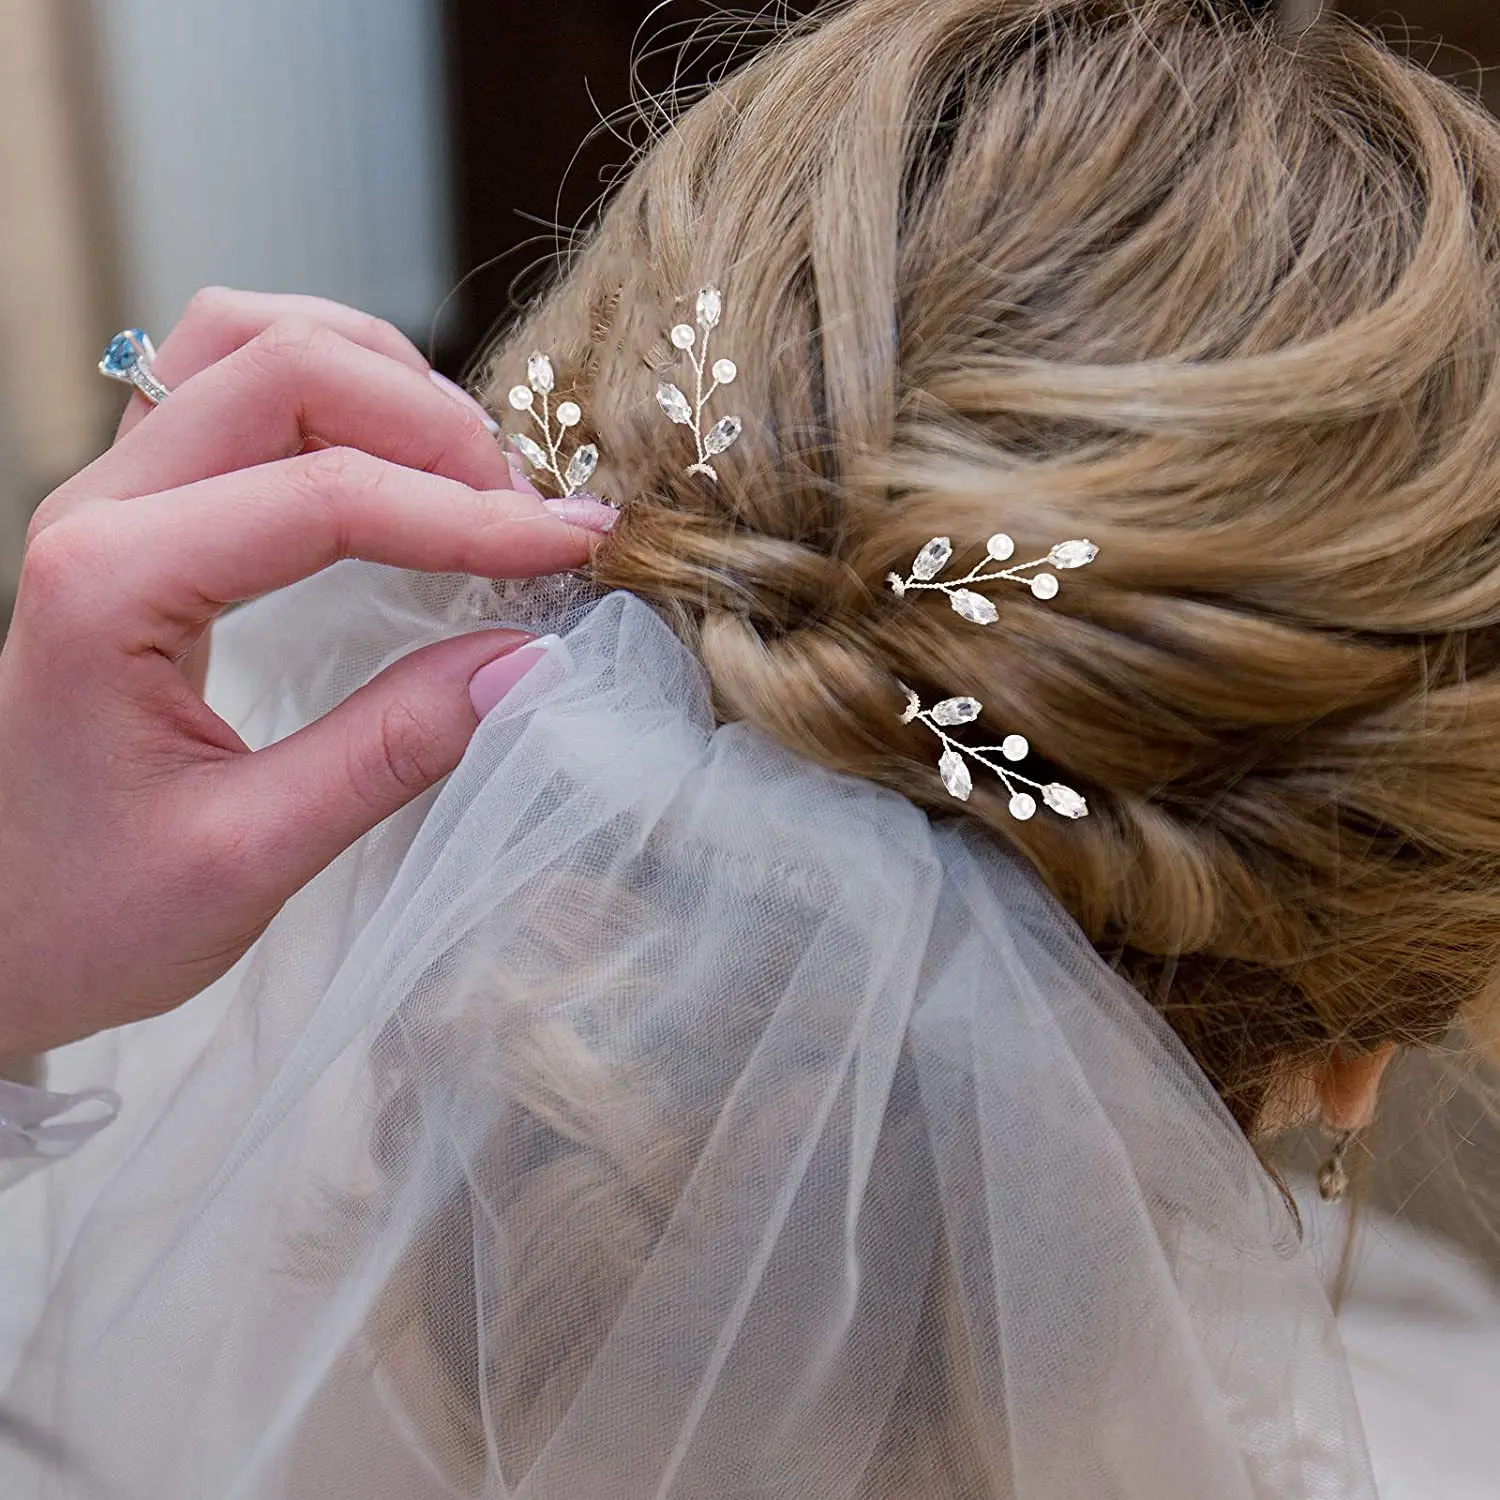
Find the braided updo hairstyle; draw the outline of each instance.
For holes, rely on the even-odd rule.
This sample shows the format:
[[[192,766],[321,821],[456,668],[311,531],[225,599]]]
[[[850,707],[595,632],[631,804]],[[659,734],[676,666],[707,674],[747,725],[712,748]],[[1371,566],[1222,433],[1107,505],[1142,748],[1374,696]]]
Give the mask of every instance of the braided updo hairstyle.
[[[1188,0],[853,0],[783,40],[684,113],[628,177],[570,272],[493,356],[489,404],[521,430],[504,399],[531,349],[547,349],[602,458],[591,488],[623,507],[596,574],[654,603],[703,659],[723,719],[749,721],[815,762],[888,785],[941,814],[976,817],[1028,856],[1101,950],[1165,1013],[1247,1129],[1288,1064],[1437,1037],[1462,1006],[1486,1001],[1500,948],[1500,133],[1479,107],[1338,21],[1292,36]],[[930,733],[901,723],[901,681],[932,698],[971,693],[985,704],[980,740],[1024,734],[1042,772],[1087,794],[1089,818],[1013,820],[1000,782],[981,774],[966,806],[943,793]],[[1002,529],[1028,557],[1074,535],[1097,542],[1100,559],[1046,604],[1011,584],[991,587],[999,623],[979,629],[930,592],[897,600],[883,581],[940,533],[973,558]],[[666,335],[708,282],[726,294],[718,343],[740,370],[722,405],[746,424],[713,480],[690,474],[692,435],[664,421],[653,392],[684,367]]]

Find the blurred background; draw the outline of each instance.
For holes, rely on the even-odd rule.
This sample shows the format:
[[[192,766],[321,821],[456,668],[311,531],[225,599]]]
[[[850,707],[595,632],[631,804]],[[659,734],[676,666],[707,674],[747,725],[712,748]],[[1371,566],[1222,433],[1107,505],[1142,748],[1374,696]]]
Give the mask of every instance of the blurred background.
[[[6,105],[0,136],[0,611],[3,630],[28,514],[39,498],[106,444],[123,395],[93,370],[107,337],[128,323],[164,336],[200,284],[325,294],[390,318],[455,377],[591,210],[640,131],[598,129],[639,98],[706,79],[729,55],[700,26],[726,8],[700,0],[91,0],[0,0],[0,77]],[[1410,37],[1416,54],[1442,71],[1482,80],[1482,64],[1500,62],[1500,13],[1491,0],[1323,0]],[[813,6],[780,0],[757,12],[763,24]],[[1292,17],[1305,15],[1319,0],[1279,0]]]

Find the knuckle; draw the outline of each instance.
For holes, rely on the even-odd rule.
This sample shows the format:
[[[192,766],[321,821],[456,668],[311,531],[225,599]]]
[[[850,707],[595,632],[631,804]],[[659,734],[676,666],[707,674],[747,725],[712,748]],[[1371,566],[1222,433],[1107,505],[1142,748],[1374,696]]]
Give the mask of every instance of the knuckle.
[[[462,486],[453,486],[448,492],[453,534],[465,538],[481,557],[514,533],[514,517],[505,509],[498,506],[485,495]]]
[[[361,450],[336,444],[305,455],[295,460],[308,486],[325,496],[334,497],[351,490],[365,490],[379,482],[379,475],[383,467],[379,460]]]
[[[82,596],[105,565],[97,529],[84,517],[69,517],[41,526],[29,543],[23,557],[19,592],[31,606],[53,604]]]
[[[449,769],[439,739],[409,703],[398,701],[383,708],[369,761],[362,778],[366,794],[373,803],[386,804],[393,789],[413,797],[433,784]]]
[[[62,511],[60,505],[50,496],[36,507],[28,521],[23,544],[23,554],[30,551],[42,533],[56,524],[61,517]]]
[[[214,328],[237,322],[236,305],[241,295],[221,286],[205,286],[196,291],[190,299],[180,321],[180,326]]]
[[[370,314],[360,314],[362,341],[373,350],[385,352],[395,352],[404,351],[410,347],[409,341],[395,325],[384,319]]]
[[[293,476],[294,500],[310,531],[320,526],[327,538],[326,552],[330,561],[348,554],[350,501],[357,496],[368,496],[381,482],[382,464],[361,450],[334,445],[290,460],[289,471]]]
[[[325,355],[337,341],[337,336],[325,326],[309,318],[287,317],[275,320],[252,341],[253,357],[261,368],[280,380],[292,379],[309,364]]]

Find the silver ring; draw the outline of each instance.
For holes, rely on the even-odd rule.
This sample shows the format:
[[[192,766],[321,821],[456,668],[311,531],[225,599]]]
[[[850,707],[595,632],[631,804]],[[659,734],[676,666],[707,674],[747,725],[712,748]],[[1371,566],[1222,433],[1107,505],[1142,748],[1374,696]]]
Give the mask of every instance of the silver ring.
[[[139,329],[126,329],[111,339],[98,366],[99,372],[108,378],[134,386],[153,406],[161,404],[170,393],[152,370],[157,351],[149,336]]]

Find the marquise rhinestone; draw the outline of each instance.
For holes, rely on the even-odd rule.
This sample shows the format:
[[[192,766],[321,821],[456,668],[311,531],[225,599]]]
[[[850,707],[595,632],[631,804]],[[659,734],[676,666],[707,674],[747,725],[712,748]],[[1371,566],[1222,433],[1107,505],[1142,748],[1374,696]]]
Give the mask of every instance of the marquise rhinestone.
[[[535,392],[548,395],[555,387],[555,374],[551,360],[545,353],[537,352],[529,356],[527,364],[528,383]]]
[[[947,791],[958,800],[967,801],[972,793],[972,779],[967,765],[961,754],[951,749],[944,752],[939,761],[940,776]]]
[[[716,327],[720,321],[722,313],[722,294],[717,288],[709,286],[702,289],[698,296],[696,310],[698,321],[709,329]]]
[[[934,722],[944,727],[951,727],[973,722],[978,718],[982,710],[982,704],[973,697],[964,696],[944,700],[935,705],[930,715]]]
[[[527,435],[513,435],[509,440],[535,468],[546,469],[549,465],[549,457],[542,447]]]
[[[570,493],[588,482],[597,468],[599,457],[598,449],[595,445],[589,444],[578,448],[568,464],[565,476],[565,481]]]
[[[694,419],[692,407],[684,393],[675,385],[670,383],[661,383],[656,394],[659,405],[670,420],[679,425],[692,425]]]
[[[710,455],[720,454],[728,450],[740,437],[742,430],[741,420],[734,416],[728,416],[716,423],[705,436],[703,442],[705,451]]]
[[[946,567],[952,556],[953,549],[950,539],[946,537],[937,537],[928,542],[921,550],[914,561],[911,574],[920,581],[929,581]]]
[[[976,592],[965,589],[954,589],[950,594],[951,605],[955,612],[975,624],[984,625],[994,624],[998,619],[998,611],[994,603]]]
[[[1043,787],[1043,800],[1050,809],[1062,816],[1072,819],[1076,819],[1086,816],[1088,810],[1086,802],[1082,795],[1073,789],[1062,784],[1054,783]]]
[[[1075,539],[1054,545],[1048,555],[1048,560],[1053,566],[1064,569],[1076,569],[1090,564],[1098,556],[1098,548],[1086,539]]]

